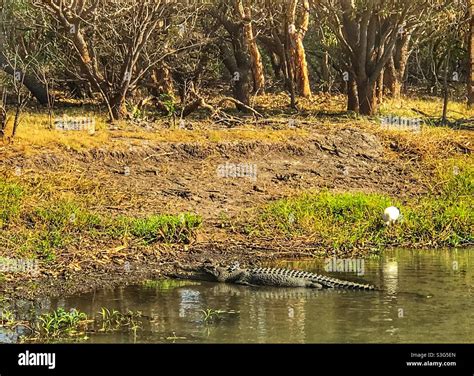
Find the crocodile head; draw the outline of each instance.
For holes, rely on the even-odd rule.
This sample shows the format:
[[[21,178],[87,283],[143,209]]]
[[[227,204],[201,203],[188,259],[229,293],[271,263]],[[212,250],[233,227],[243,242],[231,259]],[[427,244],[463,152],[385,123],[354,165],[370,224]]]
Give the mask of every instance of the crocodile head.
[[[204,271],[209,274],[216,278],[217,281],[224,281],[226,278],[227,274],[225,268],[221,267],[208,263],[203,265],[203,271]]]
[[[207,273],[215,277],[218,282],[230,282],[239,278],[239,277],[243,271],[237,266],[223,267],[215,265],[211,263],[205,263],[202,269]]]

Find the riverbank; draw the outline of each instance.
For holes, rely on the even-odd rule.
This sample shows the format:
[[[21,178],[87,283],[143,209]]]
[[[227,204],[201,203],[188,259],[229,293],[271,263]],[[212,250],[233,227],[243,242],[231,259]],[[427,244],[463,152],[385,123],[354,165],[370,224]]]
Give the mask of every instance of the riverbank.
[[[473,130],[424,126],[419,133],[381,127],[379,119],[358,118],[345,114],[322,114],[324,99],[316,100],[297,116],[287,114],[271,115],[257,122],[250,119],[235,128],[225,128],[198,118],[177,126],[170,121],[141,126],[123,123],[110,127],[98,119],[96,134],[47,130],[45,115],[30,113],[14,144],[0,146],[0,255],[8,260],[32,260],[35,274],[4,271],[0,274],[1,294],[12,297],[26,297],[70,295],[102,287],[122,285],[173,275],[183,266],[197,265],[207,259],[226,263],[234,261],[247,265],[278,259],[324,257],[335,254],[345,257],[364,257],[390,247],[458,247],[473,243],[474,162],[472,158]],[[384,208],[391,205],[400,206],[404,219],[395,227],[384,227],[381,217]],[[416,105],[429,114],[430,109],[417,102],[385,108],[386,114],[413,116],[404,109]]]

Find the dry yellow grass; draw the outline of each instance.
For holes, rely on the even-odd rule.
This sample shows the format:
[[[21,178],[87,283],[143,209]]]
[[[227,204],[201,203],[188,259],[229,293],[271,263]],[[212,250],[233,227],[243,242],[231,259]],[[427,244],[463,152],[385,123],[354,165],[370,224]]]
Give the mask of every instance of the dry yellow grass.
[[[420,117],[420,114],[412,109],[416,109],[433,117],[442,117],[443,102],[442,98],[432,97],[428,99],[420,99],[403,97],[399,99],[386,100],[381,106],[380,111],[383,114],[392,114],[400,116],[413,117]],[[474,118],[474,109],[469,109],[464,102],[453,101],[448,102],[448,110],[447,115],[449,119],[461,119]]]
[[[284,94],[274,95],[268,94],[254,98],[254,104],[264,113],[268,114],[268,118],[256,125],[250,118],[246,124],[233,128],[224,128],[210,121],[194,120],[187,121],[191,129],[178,129],[168,117],[159,120],[147,129],[127,122],[122,122],[111,127],[107,124],[105,115],[75,107],[65,111],[68,116],[92,116],[96,122],[96,133],[92,136],[86,132],[49,130],[49,119],[46,113],[30,112],[24,114],[14,142],[6,147],[0,146],[0,152],[15,151],[28,155],[44,148],[63,148],[75,150],[84,150],[100,147],[123,148],[143,145],[144,141],[155,143],[205,143],[258,141],[280,143],[296,139],[306,139],[312,132],[336,130],[340,127],[353,126],[368,130],[380,136],[387,142],[396,141],[401,149],[410,150],[429,159],[439,159],[451,153],[453,149],[463,147],[472,148],[472,132],[439,127],[424,126],[422,133],[402,132],[381,129],[379,117],[367,118],[344,113],[345,103],[344,96],[317,95],[310,100],[299,99],[299,106],[301,110],[299,114],[288,110],[288,96]],[[380,116],[393,115],[415,118],[421,116],[411,109],[415,108],[433,116],[440,116],[442,105],[441,99],[434,98],[427,100],[404,98],[399,100],[387,100],[381,107]],[[448,114],[451,119],[474,118],[474,110],[459,102],[450,102]],[[291,127],[290,118],[302,122],[302,127]],[[327,116],[332,112],[337,116]],[[228,110],[232,110],[230,104]]]
[[[90,135],[85,131],[65,131],[49,129],[49,122],[47,114],[29,113],[23,116],[14,141],[8,148],[28,154],[42,148],[56,148],[61,147],[74,150],[81,150],[107,146],[119,148],[130,145],[139,145],[146,141],[153,143],[171,142],[196,143],[211,143],[235,141],[245,141],[284,142],[296,138],[306,137],[309,131],[302,129],[276,129],[260,127],[256,128],[250,124],[232,128],[217,129],[211,125],[207,128],[207,123],[201,124],[191,122],[192,130],[172,128],[162,122],[158,124],[152,129],[146,129],[123,122],[115,125],[112,130],[103,118],[95,116],[96,122],[96,131],[94,135]]]

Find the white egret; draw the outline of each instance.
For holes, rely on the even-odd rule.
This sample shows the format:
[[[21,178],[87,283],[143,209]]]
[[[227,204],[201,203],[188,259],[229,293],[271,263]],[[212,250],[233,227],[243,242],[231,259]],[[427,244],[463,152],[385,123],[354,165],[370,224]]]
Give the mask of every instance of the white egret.
[[[389,206],[391,207],[386,208],[383,214],[383,219],[385,223],[386,226],[393,224],[400,219],[400,212],[398,208],[393,206]]]

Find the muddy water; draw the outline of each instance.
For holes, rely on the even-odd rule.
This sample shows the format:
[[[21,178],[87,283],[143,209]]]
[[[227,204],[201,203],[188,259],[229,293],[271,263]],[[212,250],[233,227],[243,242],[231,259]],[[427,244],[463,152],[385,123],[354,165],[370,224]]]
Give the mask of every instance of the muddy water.
[[[89,334],[88,342],[105,343],[145,342],[156,343],[328,343],[347,343],[474,342],[474,249],[454,251],[390,251],[379,257],[365,260],[357,264],[357,273],[337,271],[331,275],[341,278],[367,281],[383,288],[383,292],[373,292],[330,290],[255,288],[221,284],[166,281],[151,287],[135,286],[102,291],[66,299],[42,301],[39,311],[48,311],[61,307],[67,309],[75,307],[93,317],[104,307],[125,312],[129,310],[143,312],[141,328],[136,331],[124,330],[118,332]],[[335,267],[320,261],[279,263],[278,265],[323,273],[325,267]],[[4,332],[0,335],[1,342],[16,342],[15,334]],[[216,316],[208,309],[223,311]],[[211,315],[206,321],[204,311]]]

